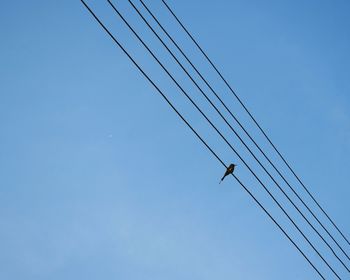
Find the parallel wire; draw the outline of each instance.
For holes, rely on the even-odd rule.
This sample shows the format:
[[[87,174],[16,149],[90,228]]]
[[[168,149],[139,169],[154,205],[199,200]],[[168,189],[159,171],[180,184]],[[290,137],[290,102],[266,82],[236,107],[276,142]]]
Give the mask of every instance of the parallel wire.
[[[267,170],[261,162],[255,155],[236,131],[228,122],[227,120],[213,103],[203,91],[201,87],[197,83],[185,68],[174,54],[164,42],[153,28],[134,4],[131,0],[128,0],[131,5],[138,14],[153,33],[167,50],[182,69],[199,90],[201,93],[210,104],[235,134],[239,139],[242,144],[246,147],[249,152],[268,175],[273,181],[280,190],[294,207],[317,234],[347,271],[350,272],[349,268],[346,265],[339,257],[328,242],[324,238],[319,232],[305,216],[295,204],[288,195],[281,187]],[[181,48],[168,36],[173,43],[175,43],[179,50],[187,59],[187,60],[192,66],[204,81],[221,103],[241,127],[256,145],[261,152],[270,163],[284,180],[287,184],[304,204],[309,211],[311,211],[286,180],[266,155],[251,137],[238,120],[222,101],[218,95],[197,69],[183,52]],[[151,15],[158,23],[165,33],[169,35],[162,27],[159,22],[145,4],[140,0],[140,1],[146,9]],[[317,220],[318,221],[317,217],[315,217]]]
[[[233,118],[249,138],[263,155],[278,174],[302,203],[305,207],[312,215],[315,219],[321,226],[336,244],[346,257],[350,260],[349,256],[347,254],[325,227],[313,212],[307,205],[290,184],[277,168],[266,154],[251,136],[241,123],[237,118],[225,104],[220,97],[192,62],[173,38],[166,30],[156,17],[142,0],[140,2],[166,35],[185,58],[199,76],[213,93],[224,107],[226,110]],[[324,241],[333,253],[348,271],[350,272],[348,268],[338,257],[330,245]],[[149,26],[152,30],[154,32],[153,28]],[[146,22],[147,26],[149,24]],[[130,0],[127,1],[131,2]],[[157,38],[158,37],[156,33]]]
[[[95,14],[91,9],[85,2],[84,0],[80,0],[85,7],[102,28],[110,37],[114,42],[123,52],[131,61],[134,65],[163,98],[166,102],[174,111],[180,118],[190,129],[202,143],[219,162],[227,169],[227,166],[222,160],[189,123],[175,107],[162,91],[144,71],[138,64],[135,60],[107,28]],[[236,180],[265,213],[283,233],[307,261],[310,265],[317,273],[322,279],[326,279],[311,261],[294,241],[282,227],[272,216],[267,210],[249,190],[239,179],[235,174],[231,174]]]
[[[217,128],[210,120],[207,116],[198,106],[183,88],[172,75],[168,70],[161,62],[148,46],[131,26],[115,6],[110,0],[108,2],[116,13],[122,20],[146,49],[149,53],[156,61],[171,79],[180,90],[198,111],[206,120],[210,125],[220,136],[226,143],[231,149],[240,159],[256,179],[263,187],[274,201],[288,218],[312,248],[339,280],[341,280],[341,278],[334,269],[323,256],[316,248],[290,216],[269,190],[267,188],[265,185],[240,155],[237,151],[229,142],[226,138]]]
[[[163,0],[161,0],[166,7],[187,34],[191,39],[213,68],[223,81],[240,104],[244,109],[255,124],[279,156],[304,189],[322,212],[336,229],[346,242],[350,245],[350,242],[339,228],[326,212],[322,206],[318,202],[298,176],[290,165],[284,157],[270,139],[267,135],[263,129],[250,112],[239,97],[235,92],[227,81],[215,65],[204,51],[191,34],[175,14],[168,4]],[[348,255],[342,250],[347,257],[349,259]]]

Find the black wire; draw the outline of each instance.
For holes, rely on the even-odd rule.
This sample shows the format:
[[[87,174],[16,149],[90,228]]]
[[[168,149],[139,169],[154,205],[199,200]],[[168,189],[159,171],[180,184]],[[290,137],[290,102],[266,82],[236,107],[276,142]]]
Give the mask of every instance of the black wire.
[[[225,104],[220,97],[191,61],[181,48],[175,41],[173,38],[166,30],[156,17],[150,10],[143,0],[139,0],[143,6],[151,16],[166,35],[180,52],[184,56],[186,60],[200,77],[217,98],[227,111],[233,118],[245,133],[267,160],[279,175],[292,191],[298,198],[306,208],[312,215],[325,231],[331,238],[347,258],[349,261],[350,258],[340,245],[313,212],[285,178],[273,163],[244,127],[237,118]],[[343,263],[343,264],[349,272],[348,267]],[[332,251],[335,254],[332,248],[330,248]],[[330,247],[329,244],[326,245]],[[335,256],[339,259],[337,255]]]
[[[181,86],[171,74],[150,49],[147,45],[131,26],[115,6],[110,0],[108,2],[112,8],[118,15],[142,44],[161,67],[167,74],[176,85],[192,104],[208,122],[211,126],[221,137],[240,159],[258,181],[264,188],[279,207],[293,224],[302,235],[305,239],[327,266],[337,277],[337,278],[341,280],[340,276],[336,272],[331,265],[327,262],[319,251],[315,247],[312,243],[294,221],[288,214],[282,206],[275,198],[272,194],[249,166],[240,155],[233,147],[224,136],[210,120],[205,114],[191,98],[185,90]]]
[[[161,0],[169,11],[191,39],[214,69],[230,90],[231,92],[247,113],[252,120],[262,133],[269,143],[277,153],[282,160],[295,177],[315,203],[332,224],[337,230],[348,244],[350,245],[349,241],[335,223],[317,201],[292,168],[288,163],[284,157],[279,151],[256,120],[229,84],[215,65],[204,51],[197,42],[191,34],[182,23],[164,0]]]
[[[95,14],[85,2],[84,0],[80,0],[85,7],[99,24],[124,53],[132,62],[136,67],[142,74],[152,85],[167,103],[184,122],[211,153],[225,168],[227,168],[226,164],[222,160],[196,131],[182,115],[174,106],[170,101],[160,89],[138,64],[134,59],[111,33],[107,28]],[[232,175],[236,180],[251,197],[261,208],[275,224],[284,234],[288,239],[296,248],[318,274],[321,278],[325,280],[325,278],[310,260],[288,234],[279,224],[266,209],[249,190],[238,178],[236,175],[232,174]]]
[[[213,103],[203,91],[197,83],[184,67],[178,59],[174,54],[164,42],[153,28],[141,13],[131,0],[128,0],[134,9],[153,33],[167,50],[179,65],[182,69],[195,85],[206,99],[211,105],[239,139],[242,144],[246,147],[249,152],[273,181],[294,207],[317,234],[332,252],[334,255],[345,268],[349,273],[350,271],[346,265],[339,257],[328,242],[324,238],[319,232],[310,222],[290,198],[266,169],[240,136],[233,127],[229,124],[227,120]],[[237,122],[256,145],[263,154],[269,161],[275,169],[294,192],[297,196],[304,204],[309,211],[311,211],[286,180],[265,154],[251,137],[238,120],[226,106],[217,94],[204,78],[201,74],[193,64],[187,57],[183,52],[181,48],[176,44],[170,36],[163,28],[153,14],[143,2],[142,0],[140,1],[146,9],[160,26],[166,33],[171,41],[175,43],[180,52],[186,57],[188,61],[212,91],[226,109]],[[317,220],[318,221],[317,217],[315,217]]]

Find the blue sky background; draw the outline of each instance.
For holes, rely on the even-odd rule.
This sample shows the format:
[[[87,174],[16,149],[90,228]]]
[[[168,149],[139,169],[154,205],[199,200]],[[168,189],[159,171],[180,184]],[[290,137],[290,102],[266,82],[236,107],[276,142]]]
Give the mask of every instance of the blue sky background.
[[[93,20],[79,1],[20,1],[1,1],[0,13],[0,279],[7,279],[257,279],[319,279],[315,273],[275,226],[231,177],[219,186],[223,169],[168,107],[130,62]],[[169,1],[169,4],[188,27],[224,74],[310,189],[346,234],[350,232],[349,207],[350,121],[350,32],[349,1]],[[329,280],[335,278],[285,218],[235,156],[193,109],[116,16],[105,1],[88,1],[121,41],[227,163],[238,162],[237,174],[285,227]],[[294,211],[233,135],[207,105],[193,86],[143,24],[125,0],[114,1],[188,91],[208,113],[271,189],[340,274],[345,280],[348,275],[326,248]],[[220,94],[274,160],[278,159],[218,78],[158,0],[146,1],[212,83]],[[283,169],[288,178],[307,201],[311,202],[287,171]],[[320,216],[348,252],[350,247],[341,240],[324,218]]]

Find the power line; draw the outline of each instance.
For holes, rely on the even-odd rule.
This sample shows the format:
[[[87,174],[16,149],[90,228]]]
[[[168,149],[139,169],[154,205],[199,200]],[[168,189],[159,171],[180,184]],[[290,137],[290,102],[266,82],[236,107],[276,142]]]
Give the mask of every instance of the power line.
[[[138,64],[134,59],[126,50],[121,44],[111,33],[85,2],[84,0],[80,0],[88,11],[99,24],[103,29],[111,38],[131,61],[134,65],[141,73],[151,84],[162,97],[166,102],[175,112],[181,119],[191,130],[196,136],[205,146],[216,159],[226,168],[227,168],[226,164],[222,160],[196,131],[182,115],[174,106],[162,91],[144,71]],[[295,242],[282,227],[272,216],[267,210],[257,199],[249,190],[239,179],[236,175],[232,174],[232,175],[241,186],[251,197],[268,216],[274,223],[284,234],[288,239],[302,255],[321,278],[325,280],[325,278],[300,248]]]
[[[225,104],[220,97],[192,62],[173,38],[162,25],[157,18],[150,10],[143,0],[139,0],[143,6],[155,21],[165,34],[171,41],[184,57],[186,60],[192,67],[199,76],[213,93],[224,107],[229,114],[230,114],[240,127],[263,155],[279,175],[292,191],[298,198],[306,208],[331,238],[346,257],[350,260],[349,256],[347,254],[333,236],[322,223],[308,206],[280,172],[273,163],[270,159],[265,153],[240,122],[237,118]],[[347,267],[345,268],[349,271]]]
[[[264,136],[291,172],[302,186],[303,188],[322,212],[336,229],[348,244],[350,245],[349,241],[343,233],[318,202],[298,176],[284,157],[279,151],[256,120],[244,104],[218,69],[208,56],[200,46],[191,34],[182,23],[169,6],[164,0],[161,0],[169,11],[194,43],[207,60],[209,62],[216,72],[224,82],[234,96],[247,113]]]
[[[198,111],[206,120],[210,125],[220,136],[226,143],[231,149],[240,159],[252,174],[263,187],[265,190],[279,207],[292,223],[308,243],[327,266],[334,274],[337,278],[341,280],[340,276],[337,273],[333,268],[316,248],[299,227],[289,215],[282,206],[276,199],[273,195],[246,162],[234,148],[225,137],[210,120],[204,112],[197,105],[183,88],[160,61],[157,57],[148,46],[131,26],[115,6],[110,0],[108,2],[112,8],[118,15],[136,37],[146,49],[149,53],[156,61],[171,79],[180,90]]]
[[[280,190],[294,207],[317,234],[321,239],[327,246],[338,260],[345,268],[349,273],[350,271],[346,265],[339,257],[328,242],[324,238],[319,232],[305,216],[286,193],[262,164],[260,160],[258,159],[232,126],[228,122],[227,120],[213,103],[203,91],[197,83],[184,67],[178,59],[174,54],[164,42],[153,28],[134,4],[131,0],[128,0],[134,9],[153,33],[167,50],[182,69],[199,90],[205,98],[235,134],[239,139],[242,144],[246,147],[249,152],[273,181]],[[263,154],[269,161],[278,173],[284,180],[287,184],[294,192],[297,196],[304,204],[309,211],[311,211],[286,180],[258,145],[251,137],[238,120],[233,114],[226,106],[217,94],[210,85],[193,64],[183,52],[181,48],[176,44],[173,39],[166,31],[145,4],[140,0],[140,1],[146,9],[151,15],[161,28],[168,36],[172,42],[176,45],[180,52],[185,56],[187,60],[204,81],[221,103],[246,133],[256,145]],[[318,221],[317,217],[315,217]]]

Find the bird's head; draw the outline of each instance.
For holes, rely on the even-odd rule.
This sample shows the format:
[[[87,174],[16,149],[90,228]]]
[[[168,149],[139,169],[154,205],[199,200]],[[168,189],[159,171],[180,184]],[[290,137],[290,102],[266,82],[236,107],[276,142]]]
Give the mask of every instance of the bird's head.
[[[236,166],[235,164],[231,163],[228,168],[229,169],[230,169],[234,170]]]

